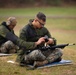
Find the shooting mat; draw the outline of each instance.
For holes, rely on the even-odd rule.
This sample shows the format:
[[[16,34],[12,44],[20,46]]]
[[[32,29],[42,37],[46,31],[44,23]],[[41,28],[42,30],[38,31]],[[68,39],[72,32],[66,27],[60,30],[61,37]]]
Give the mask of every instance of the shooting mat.
[[[65,65],[72,64],[72,61],[70,60],[65,60],[63,59],[59,62],[55,62],[47,64],[43,66],[37,67],[37,69],[41,68],[50,67],[62,65]],[[34,67],[32,65],[28,65],[30,67]]]

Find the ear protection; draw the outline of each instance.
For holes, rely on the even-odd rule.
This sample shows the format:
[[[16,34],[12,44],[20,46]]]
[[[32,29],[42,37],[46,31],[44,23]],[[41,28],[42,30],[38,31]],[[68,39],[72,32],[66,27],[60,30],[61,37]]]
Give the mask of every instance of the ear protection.
[[[7,21],[7,25],[10,25],[12,23],[9,21]]]
[[[7,20],[6,24],[9,25],[12,23],[13,23],[14,19],[15,20],[17,19],[14,17],[9,17]]]

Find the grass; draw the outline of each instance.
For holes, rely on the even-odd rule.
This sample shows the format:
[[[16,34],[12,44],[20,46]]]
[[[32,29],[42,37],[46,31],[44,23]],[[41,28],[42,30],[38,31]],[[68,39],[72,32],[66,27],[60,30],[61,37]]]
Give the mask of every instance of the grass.
[[[45,7],[41,8],[35,7],[33,8],[19,8],[15,9],[11,8],[6,8],[4,9],[0,8],[0,16],[4,16],[2,17],[9,16],[21,16],[19,17],[24,16],[24,17],[27,16],[35,16],[35,14],[41,11],[42,12],[43,12],[48,16],[53,15],[51,16],[56,15],[66,15],[75,16],[76,14],[76,9],[75,11],[76,7]]]
[[[10,9],[7,8],[5,9],[0,8],[0,24],[2,21],[6,21],[6,19],[10,16],[16,16],[18,22],[17,25],[14,30],[15,30],[16,35],[19,35],[19,31],[23,26],[27,24],[29,19],[34,17],[37,12],[41,11],[45,13],[48,17],[47,16],[47,21],[45,26],[48,28],[51,34],[51,35],[57,39],[57,43],[59,44],[68,43],[76,43],[76,18],[52,18],[48,16],[58,16],[56,15],[61,16],[76,16],[76,7],[49,7],[47,8],[26,8]],[[63,59],[71,60],[73,61],[73,65],[59,66],[48,68],[41,69],[37,69],[32,71],[33,70],[27,70],[26,67],[21,67],[16,64],[11,64],[6,62],[9,60],[14,60],[14,62],[17,56],[18,55],[14,54],[11,56],[4,57],[0,57],[0,75],[76,75],[76,46],[69,46],[63,49]]]

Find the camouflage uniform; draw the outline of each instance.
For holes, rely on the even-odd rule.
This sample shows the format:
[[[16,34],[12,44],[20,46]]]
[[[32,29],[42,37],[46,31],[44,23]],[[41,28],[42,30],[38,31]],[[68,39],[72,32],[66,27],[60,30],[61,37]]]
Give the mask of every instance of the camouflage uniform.
[[[6,26],[6,22],[3,22],[0,26],[0,52],[5,53],[15,53],[17,48],[18,48],[13,42],[6,39],[6,35],[9,31],[10,32],[14,34],[14,31],[9,29],[7,25]]]
[[[8,53],[8,52],[11,52],[11,51],[16,52],[16,49],[18,49],[18,48],[21,49],[21,50],[18,51],[24,52],[23,51],[26,51],[26,49],[29,49],[29,48],[32,49],[32,48],[35,48],[35,42],[25,42],[25,41],[18,38],[14,33],[14,31],[9,29],[8,26],[6,25],[6,22],[4,22],[0,25],[0,50],[1,52]],[[27,48],[25,49],[25,48]],[[24,49],[25,49],[25,50]],[[21,60],[21,59],[20,60]]]
[[[16,53],[18,51],[16,51],[19,47],[15,45],[12,41],[8,41],[4,43],[3,43],[0,48],[1,53]]]
[[[44,46],[44,44],[42,44],[38,45],[35,49],[34,47],[34,51],[30,52],[31,53],[23,52],[19,53],[20,58],[22,59],[23,57],[23,61],[20,62],[33,63],[35,61],[41,61],[46,59],[50,62],[52,62],[56,60],[57,59],[62,56],[62,53],[60,49],[58,49],[58,48],[52,51],[52,50],[41,51],[37,49]],[[20,33],[20,38],[28,42],[34,42],[39,41],[37,40],[41,37],[44,37],[46,35],[50,38],[52,38],[48,30],[46,30],[48,29],[44,27],[40,29],[34,29],[33,24],[32,26],[32,21],[30,20],[29,24],[28,24],[24,27],[23,28]],[[56,41],[53,37],[54,43],[53,45],[56,45]],[[51,46],[52,46],[52,45],[51,44]],[[21,53],[22,53],[22,54],[21,55]]]

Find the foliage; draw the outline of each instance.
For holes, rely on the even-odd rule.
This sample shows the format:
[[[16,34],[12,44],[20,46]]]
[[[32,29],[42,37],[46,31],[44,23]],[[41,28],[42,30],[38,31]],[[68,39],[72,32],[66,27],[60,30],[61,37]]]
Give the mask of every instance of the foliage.
[[[61,6],[66,4],[67,6],[67,4],[74,5],[76,5],[76,0],[0,0],[0,7],[24,7],[29,6],[27,7],[34,6]],[[73,3],[74,4],[72,4],[72,3]]]

